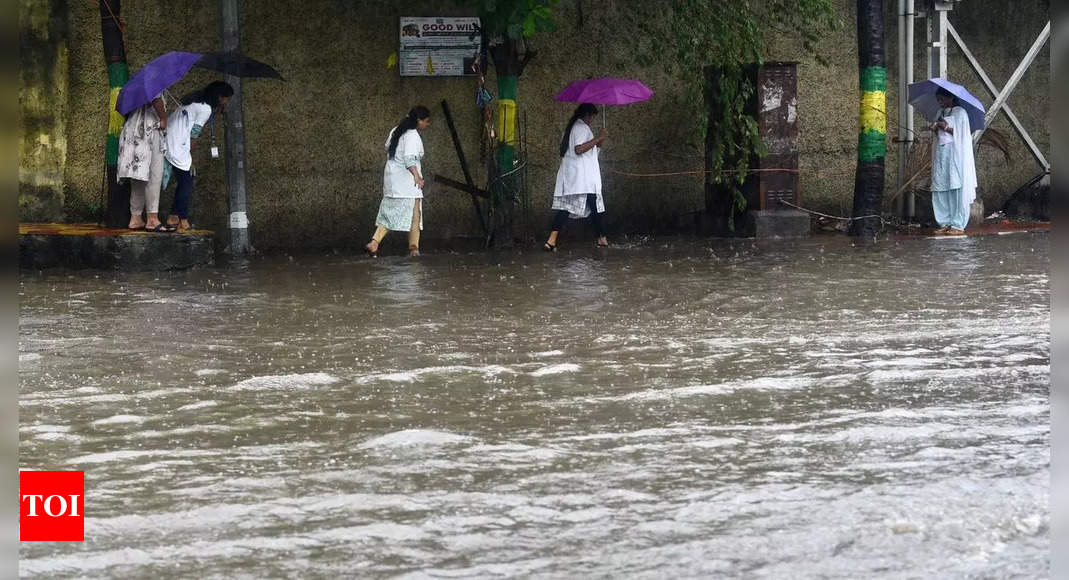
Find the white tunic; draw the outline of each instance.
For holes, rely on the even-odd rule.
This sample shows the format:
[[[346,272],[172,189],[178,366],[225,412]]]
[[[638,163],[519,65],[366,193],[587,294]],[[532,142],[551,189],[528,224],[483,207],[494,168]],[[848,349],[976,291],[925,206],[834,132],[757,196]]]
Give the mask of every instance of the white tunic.
[[[571,131],[568,146],[558,171],[554,193],[554,197],[578,194],[601,194],[602,188],[602,183],[598,158],[599,147],[593,147],[579,156],[575,152],[576,146],[594,139],[594,134],[591,129],[583,120],[579,119],[574,124]]]
[[[181,107],[173,112],[168,119],[166,146],[166,159],[175,167],[184,171],[188,171],[192,165],[191,148],[191,133],[195,127],[203,127],[211,117],[212,111],[210,106],[203,103],[196,102]]]
[[[961,202],[967,215],[974,200],[977,186],[977,178],[975,168],[971,126],[966,111],[960,107],[954,107],[948,110],[944,110],[941,116],[953,130],[952,135],[942,131],[932,149],[933,167],[931,191],[962,190]],[[939,158],[940,149],[951,147],[950,164],[943,164]],[[946,144],[944,136],[953,140]]]
[[[391,198],[423,198],[423,190],[416,186],[414,177],[408,168],[414,166],[423,177],[421,162],[424,152],[423,144],[417,129],[410,129],[400,137],[394,156],[387,159],[384,170],[384,197]],[[388,135],[385,145],[388,154],[390,141],[397,127],[393,127]]]

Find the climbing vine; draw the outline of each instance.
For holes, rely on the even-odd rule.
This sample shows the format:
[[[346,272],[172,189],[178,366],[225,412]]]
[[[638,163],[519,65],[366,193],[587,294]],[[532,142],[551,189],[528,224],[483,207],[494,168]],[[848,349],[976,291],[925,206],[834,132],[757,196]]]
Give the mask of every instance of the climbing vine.
[[[680,79],[683,85],[682,104],[695,122],[692,138],[706,141],[710,148],[713,182],[728,184],[733,192],[729,223],[733,224],[734,215],[746,208],[741,190],[752,154],[763,155],[766,150],[760,138],[756,119],[746,111],[746,106],[755,89],[746,69],[747,65],[763,62],[772,41],[778,37],[800,40],[804,53],[825,64],[817,48],[822,37],[842,26],[831,0],[672,0],[668,2],[633,2],[628,15],[635,30],[636,60],[644,66],[663,66],[666,72]],[[709,91],[709,83],[716,83],[716,91]],[[707,78],[706,70],[711,70],[713,78]]]

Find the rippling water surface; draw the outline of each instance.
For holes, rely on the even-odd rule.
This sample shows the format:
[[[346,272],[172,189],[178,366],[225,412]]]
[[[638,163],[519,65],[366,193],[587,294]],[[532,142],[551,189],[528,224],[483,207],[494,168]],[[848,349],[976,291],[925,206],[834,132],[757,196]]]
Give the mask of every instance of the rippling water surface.
[[[1040,578],[1048,574],[1050,311],[1048,235],[1021,234],[965,239],[907,240],[857,248],[839,237],[779,245],[682,239],[643,240],[599,252],[576,243],[555,255],[536,253],[427,254],[420,258],[297,257],[262,260],[241,268],[159,274],[23,273],[20,288],[20,465],[25,469],[78,469],[86,472],[86,542],[22,544],[20,572],[36,577],[371,577],[902,578],[943,577]]]

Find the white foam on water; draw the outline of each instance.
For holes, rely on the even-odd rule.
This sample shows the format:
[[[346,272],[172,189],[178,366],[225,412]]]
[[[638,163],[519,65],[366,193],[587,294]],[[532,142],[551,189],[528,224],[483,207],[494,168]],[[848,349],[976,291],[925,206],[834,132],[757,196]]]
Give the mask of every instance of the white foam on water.
[[[530,356],[534,358],[543,358],[563,355],[565,351],[559,350],[551,350],[549,351],[544,351],[540,352],[530,353],[529,357]]]
[[[203,457],[217,455],[216,451],[200,450],[158,449],[160,450],[120,450],[96,453],[75,457],[66,461],[67,464],[76,466],[85,465],[92,465],[110,463],[120,463],[150,457],[162,456],[175,457]]]
[[[800,390],[816,385],[818,380],[806,377],[761,377],[756,379],[718,384],[698,385],[682,387],[640,391],[619,396],[602,398],[598,400],[617,401],[649,401],[712,395],[721,395],[740,391],[761,390]]]
[[[425,376],[444,376],[467,373],[477,373],[489,377],[516,372],[506,367],[495,365],[475,366],[465,365],[442,366],[428,367],[406,371],[373,374],[362,377],[357,381],[363,384],[377,381],[400,382],[413,382]]]
[[[337,377],[321,372],[310,373],[262,376],[245,379],[228,388],[235,391],[260,390],[304,390],[333,384],[339,381]]]
[[[18,362],[21,363],[35,362],[41,359],[42,355],[38,353],[20,353],[18,358]]]
[[[193,372],[197,376],[211,376],[225,374],[229,372],[223,369],[218,369],[206,368],[204,369],[199,369]]]
[[[530,373],[530,375],[538,377],[543,376],[577,372],[581,370],[580,365],[572,363],[560,363],[562,364],[550,365],[536,370]]]
[[[118,425],[123,424],[140,423],[144,422],[145,418],[135,415],[121,414],[93,421],[90,424],[94,426]]]
[[[39,424],[41,425],[32,425],[20,426],[20,432],[37,433],[65,433],[71,431],[71,426],[63,425]]]
[[[205,400],[181,406],[175,410],[178,411],[188,411],[201,409],[214,407],[219,405],[218,401],[210,400]]]
[[[364,449],[374,449],[378,450],[411,447],[420,447],[439,446],[463,444],[474,440],[470,437],[441,431],[417,429],[410,429],[391,433],[370,439],[360,444],[357,448]]]

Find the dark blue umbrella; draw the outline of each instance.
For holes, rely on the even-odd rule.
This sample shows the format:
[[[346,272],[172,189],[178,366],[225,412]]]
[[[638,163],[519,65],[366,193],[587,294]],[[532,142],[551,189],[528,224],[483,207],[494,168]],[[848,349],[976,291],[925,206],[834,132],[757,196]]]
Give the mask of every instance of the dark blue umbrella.
[[[243,77],[282,78],[278,71],[266,64],[236,53],[199,53],[172,51],[158,57],[147,64],[132,77],[121,90],[116,103],[116,110],[125,116],[135,109],[152,101],[156,96],[182,79],[193,66]]]
[[[173,51],[166,53],[149,62],[134,75],[130,79],[122,88],[116,102],[116,110],[125,116],[137,108],[150,102],[163,91],[182,79],[203,55],[199,53]]]
[[[939,77],[935,77],[921,82],[910,84],[908,88],[909,103],[930,121],[935,121],[940,117],[942,109],[936,98],[936,93],[939,88],[943,88],[955,96],[968,115],[971,131],[977,131],[983,129],[985,125],[985,109],[983,104],[966,89],[962,86]]]

